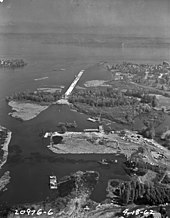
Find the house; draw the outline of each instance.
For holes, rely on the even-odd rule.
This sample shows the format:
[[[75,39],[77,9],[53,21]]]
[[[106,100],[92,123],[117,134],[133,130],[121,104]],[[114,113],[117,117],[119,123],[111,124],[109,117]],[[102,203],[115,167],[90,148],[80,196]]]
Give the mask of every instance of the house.
[[[112,71],[112,79],[115,80],[122,80],[124,77],[122,73],[120,71],[116,70],[112,70],[111,73]]]

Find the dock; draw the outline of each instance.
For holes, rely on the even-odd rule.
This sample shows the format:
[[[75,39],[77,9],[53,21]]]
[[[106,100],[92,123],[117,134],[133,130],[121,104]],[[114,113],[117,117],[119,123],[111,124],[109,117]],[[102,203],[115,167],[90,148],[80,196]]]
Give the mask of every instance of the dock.
[[[55,176],[51,176],[49,177],[50,181],[49,186],[50,184],[50,189],[55,190],[53,189],[58,189],[58,186],[71,180],[71,178],[70,177],[65,179],[62,181],[58,181],[57,177]]]

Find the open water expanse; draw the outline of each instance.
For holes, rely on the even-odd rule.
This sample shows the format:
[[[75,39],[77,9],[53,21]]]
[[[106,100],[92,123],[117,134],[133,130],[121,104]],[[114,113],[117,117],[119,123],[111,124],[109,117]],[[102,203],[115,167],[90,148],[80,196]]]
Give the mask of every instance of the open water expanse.
[[[124,61],[132,61],[138,63],[159,63],[164,60],[169,61],[170,55],[168,47],[156,46],[139,47],[131,46],[123,47],[100,45],[91,46],[71,43],[47,43],[43,38],[47,35],[26,34],[7,34],[0,34],[0,58],[22,58],[29,64],[24,68],[14,70],[0,69],[0,124],[6,127],[12,131],[12,139],[9,148],[9,156],[7,162],[0,171],[0,177],[5,171],[10,170],[11,179],[10,184],[6,187],[9,189],[0,195],[0,203],[5,202],[8,204],[23,203],[27,202],[30,203],[43,200],[50,195],[49,184],[49,175],[54,174],[59,178],[69,174],[78,170],[97,170],[100,174],[100,179],[91,197],[97,201],[101,201],[105,199],[106,194],[105,190],[107,186],[108,179],[115,178],[122,178],[126,179],[122,166],[122,162],[125,158],[123,156],[107,155],[57,155],[48,150],[47,146],[49,141],[41,138],[39,135],[41,131],[52,131],[56,130],[57,123],[67,121],[76,121],[78,125],[77,132],[87,128],[97,127],[94,124],[87,121],[88,116],[71,111],[65,106],[61,106],[53,105],[34,119],[26,122],[21,122],[7,115],[11,110],[5,101],[5,97],[19,91],[32,90],[42,87],[54,87],[58,85],[63,85],[67,88],[74,78],[74,77],[80,70],[85,69],[85,73],[81,79],[80,84],[88,80],[95,79],[110,80],[110,74],[103,74],[95,70],[95,65],[101,61],[106,61],[113,63]],[[118,163],[108,168],[102,167],[97,162],[102,158],[118,159]],[[33,79],[47,77],[47,79],[41,80],[35,80]],[[60,69],[66,69],[61,71]]]

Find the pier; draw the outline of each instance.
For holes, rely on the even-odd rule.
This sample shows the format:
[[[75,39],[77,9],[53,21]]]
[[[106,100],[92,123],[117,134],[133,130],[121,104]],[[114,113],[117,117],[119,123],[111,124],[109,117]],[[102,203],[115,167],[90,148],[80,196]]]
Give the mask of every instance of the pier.
[[[56,102],[59,104],[68,104],[68,100],[67,100],[69,96],[72,92],[76,85],[80,79],[84,72],[84,70],[81,70],[75,78],[74,80],[69,87],[63,96],[64,97]]]

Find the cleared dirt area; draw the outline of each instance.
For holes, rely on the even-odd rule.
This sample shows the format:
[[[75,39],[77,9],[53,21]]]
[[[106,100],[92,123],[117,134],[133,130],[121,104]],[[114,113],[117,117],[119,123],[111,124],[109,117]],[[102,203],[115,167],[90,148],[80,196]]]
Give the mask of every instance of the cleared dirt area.
[[[73,154],[84,153],[116,153],[117,151],[117,145],[116,141],[113,140],[105,137],[102,134],[98,133],[87,133],[77,134],[73,133],[75,134],[71,134],[64,136],[64,137],[61,143],[52,145],[49,146],[50,150],[51,150],[55,153],[69,153]]]
[[[104,83],[108,81],[104,80],[92,80],[90,81],[85,82],[84,86],[87,87],[91,87],[104,86],[111,86],[109,85]]]

